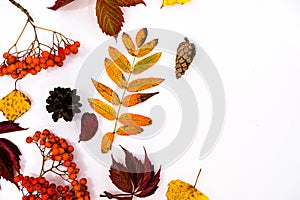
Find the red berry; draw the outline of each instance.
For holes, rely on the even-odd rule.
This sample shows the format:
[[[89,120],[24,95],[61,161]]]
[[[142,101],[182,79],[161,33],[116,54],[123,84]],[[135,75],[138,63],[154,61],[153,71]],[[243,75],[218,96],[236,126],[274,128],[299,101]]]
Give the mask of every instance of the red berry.
[[[33,138],[29,136],[29,137],[26,138],[26,142],[29,143],[31,143],[33,140]]]

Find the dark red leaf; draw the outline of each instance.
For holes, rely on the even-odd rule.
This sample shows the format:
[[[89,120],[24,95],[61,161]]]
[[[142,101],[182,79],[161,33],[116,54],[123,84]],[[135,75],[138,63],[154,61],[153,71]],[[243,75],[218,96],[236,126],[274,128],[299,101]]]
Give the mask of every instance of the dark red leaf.
[[[16,123],[8,121],[3,121],[1,122],[0,123],[0,134],[3,133],[5,133],[17,131],[27,130],[29,128],[23,128],[19,126],[19,123]]]
[[[98,123],[97,116],[93,113],[85,113],[82,115],[81,122],[81,132],[79,142],[82,141],[87,141],[91,139],[96,133],[98,129]]]
[[[142,0],[116,0],[117,4],[122,7],[126,7],[135,6],[139,4],[144,4],[146,6],[145,2]]]
[[[7,180],[17,185],[13,180],[14,178],[15,172],[18,172],[19,174],[20,168],[20,157],[21,153],[17,146],[15,144],[8,140],[4,138],[0,138],[0,178],[2,177]],[[1,190],[1,186],[0,188]]]
[[[158,187],[158,184],[160,180],[160,176],[161,168],[160,168],[153,178],[150,181],[147,186],[147,188],[139,193],[135,193],[135,196],[140,197],[146,197],[151,195],[154,194]]]
[[[53,6],[52,7],[48,7],[48,9],[55,10],[56,10],[65,6],[74,1],[76,0],[57,0]]]

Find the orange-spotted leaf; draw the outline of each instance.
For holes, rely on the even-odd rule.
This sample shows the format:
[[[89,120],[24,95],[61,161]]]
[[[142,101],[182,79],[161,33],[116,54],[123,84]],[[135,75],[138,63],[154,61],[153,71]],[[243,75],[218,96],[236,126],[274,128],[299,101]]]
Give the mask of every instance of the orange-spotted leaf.
[[[141,103],[147,100],[153,96],[159,93],[160,92],[155,92],[153,93],[142,93],[132,94],[127,96],[123,99],[122,104],[125,107],[130,107]]]
[[[114,133],[110,132],[109,132],[105,134],[102,139],[101,148],[101,152],[103,153],[107,153],[110,149],[111,151],[111,147],[114,140]]]
[[[144,44],[139,48],[136,56],[138,57],[142,57],[146,55],[152,51],[157,45],[158,43],[158,39],[155,39],[149,42]]]
[[[131,81],[128,85],[127,90],[130,92],[136,92],[140,91],[154,87],[158,85],[166,79],[158,78],[141,78]]]
[[[126,85],[127,83],[126,79],[121,71],[115,63],[110,60],[111,59],[106,58],[105,61],[105,63],[106,71],[108,75],[119,87],[123,89]]]
[[[129,113],[124,113],[118,118],[119,122],[125,125],[129,125],[142,126],[147,126],[152,124],[152,122],[151,118],[142,115]]]
[[[93,79],[91,79],[96,89],[101,96],[109,102],[113,104],[114,105],[118,105],[120,104],[120,100],[117,93],[107,86]]]
[[[159,53],[156,53],[137,62],[134,66],[133,70],[133,74],[136,75],[141,73],[153,66],[153,65],[157,63],[161,56],[161,52],[157,52]]]
[[[126,126],[122,126],[117,129],[116,134],[124,136],[133,135],[139,134],[139,133],[143,132],[143,128],[139,127],[140,126],[128,125],[124,125]]]
[[[136,48],[132,39],[127,33],[123,32],[122,37],[122,41],[125,47],[130,55],[135,56],[135,54]]]
[[[114,63],[118,65],[118,67],[124,71],[124,72],[128,73],[130,71],[131,67],[130,63],[126,57],[126,56],[123,55],[120,51],[115,48],[110,46],[108,50],[110,56],[114,62]]]
[[[94,111],[98,113],[104,117],[109,120],[113,120],[116,119],[116,111],[109,105],[105,103],[100,100],[91,98],[89,98],[88,101],[91,107]]]
[[[136,43],[138,48],[142,46],[144,43],[147,37],[148,33],[147,28],[142,28],[144,29],[139,30],[136,35]]]

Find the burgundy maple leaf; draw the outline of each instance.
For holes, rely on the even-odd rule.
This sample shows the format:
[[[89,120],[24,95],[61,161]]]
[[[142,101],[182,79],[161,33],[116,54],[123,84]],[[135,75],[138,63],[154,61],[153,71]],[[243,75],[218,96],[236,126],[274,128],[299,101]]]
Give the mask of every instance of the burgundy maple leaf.
[[[155,174],[154,168],[154,164],[153,166],[150,160],[144,147],[145,154],[144,163],[130,152],[121,146],[121,147],[125,153],[125,165],[116,161],[112,155],[112,164],[109,171],[112,182],[117,188],[125,193],[119,194],[112,194],[106,191],[99,197],[107,197],[108,199],[127,200],[132,200],[133,196],[140,197],[146,197],[154,194],[158,187],[158,184],[160,180],[160,175],[161,167]]]
[[[27,128],[23,128],[19,126],[19,123],[15,123],[10,121],[4,121],[0,122],[0,134],[5,133],[17,131],[27,130]]]
[[[21,153],[18,147],[13,143],[9,140],[4,138],[0,138],[0,178],[4,177],[3,178],[13,183],[18,187],[17,184],[13,181],[15,173],[16,172],[20,173],[20,157]],[[1,190],[1,186],[0,188]]]

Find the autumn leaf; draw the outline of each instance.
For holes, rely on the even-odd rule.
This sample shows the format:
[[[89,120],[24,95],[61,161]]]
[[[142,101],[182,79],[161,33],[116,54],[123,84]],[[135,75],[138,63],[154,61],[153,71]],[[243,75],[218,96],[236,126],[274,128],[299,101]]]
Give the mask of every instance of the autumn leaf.
[[[127,33],[123,32],[122,37],[122,41],[125,47],[130,55],[135,56],[135,54],[136,48],[132,39]]]
[[[112,36],[116,35],[120,32],[123,25],[124,20],[123,13],[120,7],[124,7],[135,6],[139,4],[143,4],[145,5],[144,1],[140,0],[121,0],[113,1],[101,0],[97,0],[96,5],[96,13],[97,19],[99,26],[105,34]]]
[[[131,81],[128,85],[127,90],[130,92],[137,92],[154,87],[158,85],[166,79],[158,78],[141,78]]]
[[[105,103],[100,100],[97,99],[89,98],[88,101],[92,109],[104,117],[109,120],[114,120],[116,117],[116,111],[109,105]]]
[[[148,33],[147,28],[142,28],[144,29],[141,29],[137,32],[136,37],[136,43],[138,48],[142,46],[144,43],[147,37]]]
[[[141,73],[153,66],[153,65],[157,63],[161,56],[161,52],[157,52],[159,53],[156,53],[139,61],[134,65],[133,70],[133,74],[136,75]]]
[[[160,7],[171,6],[172,6],[176,4],[184,4],[191,1],[192,0],[163,0],[162,6]]]
[[[151,118],[142,115],[129,113],[125,113],[121,115],[118,120],[119,120],[119,122],[125,125],[129,125],[142,126],[147,126],[152,124],[152,122]]]
[[[73,2],[74,1],[76,0],[57,0],[53,6],[52,7],[48,7],[48,9],[55,10],[56,10],[65,6]]]
[[[129,107],[142,103],[150,98],[155,95],[159,93],[160,92],[155,92],[153,93],[138,93],[129,95],[125,97],[124,98],[122,104],[125,107]]]
[[[17,131],[27,130],[29,128],[23,128],[19,126],[19,123],[15,123],[10,121],[4,121],[0,122],[0,134],[5,133]]]
[[[120,104],[120,100],[117,93],[107,86],[106,86],[103,84],[93,79],[91,79],[93,83],[93,84],[100,95],[109,102],[113,104],[114,105],[118,105]]]
[[[139,134],[139,133],[143,132],[143,128],[139,127],[140,126],[128,125],[124,125],[126,126],[122,126],[117,129],[116,134],[124,136],[133,135]]]
[[[82,141],[87,141],[91,139],[96,133],[98,129],[98,121],[96,115],[93,113],[85,113],[82,115],[81,122],[81,132],[79,142]]]
[[[102,153],[106,153],[111,149],[113,141],[114,141],[114,133],[110,132],[109,132],[105,134],[102,139],[101,147],[101,151]]]
[[[18,187],[18,186],[14,181],[14,176],[16,172],[19,173],[20,171],[20,159],[21,153],[18,147],[13,143],[9,140],[4,138],[0,138],[0,178],[3,178],[13,183]],[[0,188],[1,190],[1,185]]]
[[[158,39],[153,39],[153,40],[142,45],[138,50],[136,56],[139,58],[144,56],[148,54],[156,47],[158,43]]]
[[[130,71],[131,67],[131,66],[127,58],[119,51],[116,48],[109,46],[108,51],[110,56],[115,64],[121,69],[125,72],[128,73]]]
[[[112,61],[106,57],[105,62],[106,71],[108,75],[120,88],[124,88],[126,86],[127,82],[123,74],[116,64]]]
[[[112,155],[112,164],[109,171],[110,173],[110,178],[115,186],[120,190],[125,193],[119,194],[113,194],[106,191],[99,197],[106,197],[110,199],[114,198],[120,200],[129,200],[133,198],[133,196],[139,197],[144,198],[142,197],[147,197],[155,193],[158,187],[158,184],[160,180],[160,175],[161,167],[155,174],[154,166],[149,159],[146,151],[144,148],[145,154],[144,163],[130,152],[121,146],[125,154],[125,165],[121,163],[116,161]]]

